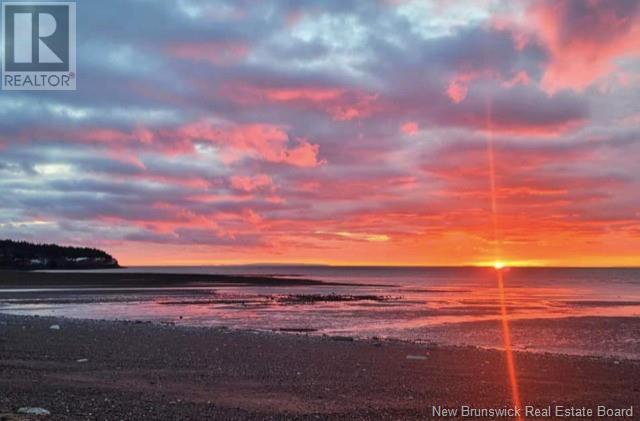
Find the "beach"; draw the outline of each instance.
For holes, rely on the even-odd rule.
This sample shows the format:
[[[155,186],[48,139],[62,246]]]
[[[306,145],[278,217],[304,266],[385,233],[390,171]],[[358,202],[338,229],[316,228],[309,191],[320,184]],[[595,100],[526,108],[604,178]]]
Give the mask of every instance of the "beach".
[[[454,295],[444,312],[400,313],[405,317],[450,321],[452,308],[466,304],[465,321],[421,326],[421,340],[372,336],[364,324],[357,324],[364,317],[382,323],[414,300],[383,295],[387,287],[313,280],[303,276],[183,274],[119,272],[111,273],[73,273],[3,272],[0,302],[0,420],[42,419],[18,413],[21,408],[44,408],[54,420],[261,420],[320,419],[351,420],[460,418],[473,419],[514,419],[505,412],[514,407],[505,350],[492,344],[503,339],[500,319],[485,317],[495,311],[492,295],[473,293],[480,309],[470,304],[467,295]],[[532,317],[510,322],[514,343],[513,356],[522,409],[530,412],[526,419],[554,419],[558,410],[564,419],[590,419],[587,410],[630,410],[636,418],[640,396],[640,363],[637,339],[640,335],[639,317],[571,317],[548,319]],[[354,324],[350,331],[319,328],[327,314]],[[439,289],[422,281],[425,300],[439,300],[455,288]],[[625,302],[607,302],[598,306],[630,306]],[[550,344],[571,352],[546,352]],[[398,291],[409,294],[416,289],[410,285]],[[558,344],[571,331],[574,337]],[[429,307],[429,301],[415,305]]]
[[[19,407],[43,407],[57,420],[106,420],[297,419],[375,420],[380,419],[430,419],[435,407],[458,408],[466,404],[478,408],[503,408],[512,406],[503,352],[467,347],[439,347],[391,341],[362,340],[209,328],[195,328],[135,322],[91,321],[56,318],[0,315],[0,411],[6,419],[24,419],[15,414]],[[556,355],[515,353],[522,403],[542,408],[549,406],[626,408],[638,404],[640,396],[640,364],[635,361]]]
[[[147,267],[85,272],[0,272],[0,313],[74,318],[79,319],[136,320],[196,327],[225,327],[236,330],[297,331],[320,336],[349,336],[361,339],[379,338],[456,346],[467,345],[496,349],[503,348],[501,304],[504,300],[515,350],[640,360],[640,271],[617,269],[547,269],[523,268],[505,270],[505,284],[502,299],[495,280],[495,270],[483,268],[424,268],[269,266],[248,265],[236,267]]]
[[[0,421],[379,420],[640,420],[640,0],[380,0],[374,1],[208,0],[139,1],[2,0],[0,131]]]

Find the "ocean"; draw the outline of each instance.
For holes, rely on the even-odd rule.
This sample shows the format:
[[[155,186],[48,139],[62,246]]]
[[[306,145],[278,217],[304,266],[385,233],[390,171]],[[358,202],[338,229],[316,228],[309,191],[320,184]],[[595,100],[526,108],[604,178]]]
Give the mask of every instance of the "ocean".
[[[118,270],[119,273],[188,273],[254,275],[303,278],[345,284],[341,285],[270,286],[214,285],[203,287],[158,288],[131,291],[115,288],[85,291],[80,288],[69,288],[61,299],[59,292],[51,296],[40,294],[35,301],[25,289],[25,299],[15,297],[16,290],[0,290],[0,309],[1,313],[116,320],[142,320],[192,326],[222,327],[362,338],[374,338],[500,349],[503,343],[501,325],[501,297],[494,268],[348,267],[290,265],[250,265],[245,266],[171,267],[136,267]],[[506,268],[504,272],[504,301],[515,350],[640,359],[640,269]],[[2,299],[2,293],[13,293],[12,299]]]

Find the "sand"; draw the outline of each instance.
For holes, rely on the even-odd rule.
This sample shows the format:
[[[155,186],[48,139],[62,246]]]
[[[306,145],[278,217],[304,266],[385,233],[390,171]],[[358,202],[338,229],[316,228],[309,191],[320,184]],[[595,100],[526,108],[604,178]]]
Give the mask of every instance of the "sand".
[[[271,333],[208,328],[194,328],[131,322],[93,321],[38,317],[0,315],[0,413],[8,419],[22,419],[16,413],[19,407],[42,407],[51,412],[50,420],[184,420],[223,419],[237,420],[296,419],[376,420],[381,419],[432,419],[434,407],[449,408],[471,405],[476,408],[505,408],[512,405],[503,352],[467,347],[439,347],[397,342],[309,336],[303,334]],[[627,408],[640,404],[640,363],[636,361],[525,353],[515,353],[522,401],[541,409],[550,406]],[[60,330],[49,329],[54,324],[60,325]]]
[[[227,275],[152,273],[132,273],[112,271],[103,273],[93,271],[88,273],[80,271],[36,272],[22,271],[0,270],[0,289],[23,288],[45,288],[62,289],[70,287],[105,288],[126,288],[205,286],[220,284],[277,286],[314,285],[341,285],[334,283],[329,283],[299,278],[285,278],[270,276],[249,276]]]

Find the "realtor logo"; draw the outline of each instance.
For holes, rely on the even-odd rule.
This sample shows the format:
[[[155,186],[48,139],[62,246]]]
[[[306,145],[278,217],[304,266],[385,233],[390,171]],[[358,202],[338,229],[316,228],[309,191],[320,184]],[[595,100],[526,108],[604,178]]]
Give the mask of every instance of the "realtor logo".
[[[2,90],[76,90],[76,39],[75,2],[24,2],[12,1],[2,3],[2,45],[3,49],[2,82]]]

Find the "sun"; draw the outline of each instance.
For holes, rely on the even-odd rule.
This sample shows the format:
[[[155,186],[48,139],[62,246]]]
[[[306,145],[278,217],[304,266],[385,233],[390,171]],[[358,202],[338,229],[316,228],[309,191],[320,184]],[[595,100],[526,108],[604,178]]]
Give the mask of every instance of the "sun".
[[[495,261],[497,262],[494,262],[493,266],[496,270],[500,270],[504,268],[505,268],[505,263],[500,261]]]

